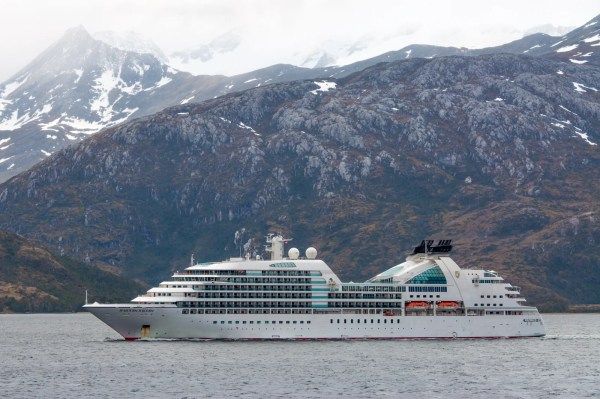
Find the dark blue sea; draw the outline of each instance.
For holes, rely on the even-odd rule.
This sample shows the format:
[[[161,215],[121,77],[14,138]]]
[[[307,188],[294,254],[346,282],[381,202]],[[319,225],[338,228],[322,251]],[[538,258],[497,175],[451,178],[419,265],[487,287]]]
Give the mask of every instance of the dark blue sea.
[[[89,314],[65,314],[0,315],[0,397],[5,398],[281,398],[370,398],[374,397],[426,399],[433,398],[600,398],[600,314],[561,314],[543,315],[548,335],[543,338],[481,340],[433,340],[260,342],[180,341],[124,342],[109,328]]]

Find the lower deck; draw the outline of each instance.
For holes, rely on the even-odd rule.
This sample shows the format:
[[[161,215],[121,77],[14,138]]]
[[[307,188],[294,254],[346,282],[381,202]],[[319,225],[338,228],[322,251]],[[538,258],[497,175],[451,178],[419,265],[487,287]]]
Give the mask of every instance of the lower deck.
[[[343,313],[298,313],[294,314],[260,313],[231,314],[225,313],[215,314],[183,312],[182,308],[172,307],[135,307],[104,305],[87,305],[86,309],[127,339],[150,338],[199,339],[336,339],[359,338],[363,339],[376,338],[388,339],[395,338],[478,338],[544,336],[543,322],[536,310],[525,314],[489,314],[431,315],[411,316],[379,313],[371,314]]]

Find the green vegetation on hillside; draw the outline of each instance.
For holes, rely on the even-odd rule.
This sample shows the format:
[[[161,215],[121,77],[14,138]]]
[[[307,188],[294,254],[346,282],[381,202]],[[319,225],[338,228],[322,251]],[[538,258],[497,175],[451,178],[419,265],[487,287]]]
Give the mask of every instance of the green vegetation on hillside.
[[[138,283],[99,269],[88,264],[65,257],[55,255],[43,247],[15,234],[0,231],[0,312],[42,312],[79,311],[85,300],[85,292],[87,288],[90,300],[116,302],[129,300],[143,291],[144,287]]]

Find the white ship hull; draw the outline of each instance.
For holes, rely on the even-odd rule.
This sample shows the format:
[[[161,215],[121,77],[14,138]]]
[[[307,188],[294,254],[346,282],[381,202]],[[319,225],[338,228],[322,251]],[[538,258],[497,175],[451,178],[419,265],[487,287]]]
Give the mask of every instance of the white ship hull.
[[[386,316],[377,314],[182,314],[182,309],[174,307],[143,307],[132,305],[107,305],[93,304],[84,307],[127,340],[144,338],[159,339],[263,339],[267,340],[280,339],[355,339],[486,338],[540,337],[545,334],[543,322],[539,314],[515,315],[459,316]]]

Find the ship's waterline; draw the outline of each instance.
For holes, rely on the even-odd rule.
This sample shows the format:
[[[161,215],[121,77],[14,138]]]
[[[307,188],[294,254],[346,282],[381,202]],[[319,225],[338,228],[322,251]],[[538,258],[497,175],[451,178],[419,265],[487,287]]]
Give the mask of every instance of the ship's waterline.
[[[298,249],[290,249],[288,258],[284,258],[284,237],[270,235],[268,239],[270,259],[234,258],[224,262],[192,265],[128,304],[89,304],[84,307],[128,340],[143,338],[214,339],[363,339],[539,337],[545,334],[543,321],[536,308],[525,305],[518,288],[506,282],[493,270],[461,269],[448,255],[452,247],[449,240],[423,241],[404,262],[385,271],[363,283],[343,283],[324,261],[317,259],[317,249],[307,248],[305,259],[300,259]]]

